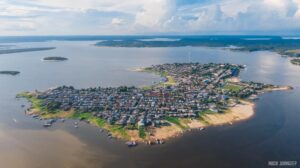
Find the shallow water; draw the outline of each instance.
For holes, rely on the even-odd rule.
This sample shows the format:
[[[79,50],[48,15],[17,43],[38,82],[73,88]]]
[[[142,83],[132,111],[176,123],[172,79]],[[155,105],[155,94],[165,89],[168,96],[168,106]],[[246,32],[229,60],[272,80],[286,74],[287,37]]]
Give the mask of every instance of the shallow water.
[[[92,42],[49,41],[51,42],[27,43],[20,43],[16,45],[58,47],[53,50],[0,55],[0,70],[18,70],[22,74],[15,76],[0,76],[0,167],[98,167],[250,167],[266,167],[269,160],[294,160],[299,162],[300,154],[300,135],[299,131],[300,125],[299,121],[300,97],[300,67],[290,64],[288,58],[283,58],[275,53],[265,51],[261,52],[234,52],[218,48],[189,47],[167,48],[124,48],[94,47]],[[15,99],[16,94],[23,91],[42,90],[55,86],[64,85],[72,85],[78,88],[94,86],[149,85],[154,81],[161,80],[157,75],[128,71],[132,68],[172,62],[194,62],[207,63],[211,62],[220,63],[228,63],[247,64],[247,69],[242,72],[241,76],[242,80],[250,80],[281,85],[292,85],[296,90],[267,93],[261,96],[256,105],[256,113],[254,117],[246,121],[230,125],[209,128],[203,131],[194,131],[186,133],[182,136],[169,141],[164,145],[151,146],[141,146],[131,149],[127,148],[122,141],[110,140],[96,128],[80,121],[78,130],[73,127],[73,121],[69,120],[64,123],[57,122],[53,127],[45,129],[40,121],[25,116],[22,104],[29,105],[23,100]],[[67,62],[52,62],[42,61],[42,58],[47,56],[60,56],[70,58]]]

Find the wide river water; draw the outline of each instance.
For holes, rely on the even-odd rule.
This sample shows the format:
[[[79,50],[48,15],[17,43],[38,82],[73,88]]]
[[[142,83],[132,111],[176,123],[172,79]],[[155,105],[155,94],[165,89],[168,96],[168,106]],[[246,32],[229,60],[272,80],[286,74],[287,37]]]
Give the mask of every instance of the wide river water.
[[[92,42],[49,41],[51,42],[27,43],[17,43],[20,45],[38,47],[36,46],[58,47],[53,50],[0,55],[0,70],[17,70],[21,72],[18,76],[0,75],[0,168],[42,168],[119,167],[125,168],[130,167],[203,167],[207,168],[214,167],[222,168],[241,167],[267,167],[269,161],[300,161],[300,66],[291,65],[288,58],[284,58],[275,53],[266,51],[258,52],[235,52],[218,48],[190,47],[166,48],[124,48],[94,47]],[[109,139],[96,128],[83,122],[79,122],[79,128],[74,128],[73,121],[68,120],[64,123],[59,122],[49,128],[43,128],[42,122],[25,115],[21,104],[30,105],[24,100],[15,98],[16,94],[24,91],[41,90],[60,85],[71,85],[77,88],[83,88],[92,86],[149,85],[153,82],[161,80],[157,75],[129,71],[130,68],[149,66],[154,64],[171,63],[175,62],[228,63],[246,64],[247,68],[240,74],[243,80],[293,86],[295,90],[273,92],[264,94],[256,101],[255,114],[251,119],[230,125],[211,127],[202,131],[193,131],[171,140],[163,145],[147,146],[141,145],[136,148],[128,148],[122,141]],[[60,56],[70,58],[64,62],[45,62],[41,59],[47,56]]]

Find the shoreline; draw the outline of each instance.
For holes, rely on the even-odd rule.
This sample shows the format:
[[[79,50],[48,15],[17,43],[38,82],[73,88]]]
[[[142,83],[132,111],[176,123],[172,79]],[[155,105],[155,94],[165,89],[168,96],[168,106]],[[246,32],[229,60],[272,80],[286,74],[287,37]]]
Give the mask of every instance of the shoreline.
[[[168,117],[162,120],[170,125],[155,127],[153,126],[141,128],[135,126],[131,128],[113,124],[109,124],[104,120],[83,112],[72,109],[68,111],[61,111],[55,112],[43,111],[40,105],[40,100],[35,97],[39,92],[29,92],[17,95],[26,99],[31,103],[31,108],[26,111],[27,115],[35,116],[38,115],[38,118],[42,120],[55,119],[75,119],[88,121],[92,125],[96,126],[108,133],[108,136],[123,140],[148,144],[160,144],[166,140],[179,136],[190,130],[202,130],[210,126],[219,126],[228,124],[231,125],[237,122],[247,120],[254,116],[255,112],[255,104],[250,97],[255,97],[266,92],[290,90],[294,88],[287,86],[278,86],[270,85],[247,98],[247,100],[239,99],[238,98],[238,103],[235,102],[237,99],[231,98],[227,108],[222,112],[215,112],[208,110],[209,112],[200,111],[198,116],[194,118],[187,118],[181,117],[168,119]],[[176,85],[174,78],[168,74],[158,73],[167,80],[154,86]],[[139,68],[130,69],[131,71],[157,73],[154,71],[148,70],[144,67],[137,67]],[[239,77],[233,77],[228,79],[229,82],[234,83],[240,83],[241,81]],[[143,132],[143,136],[141,136],[141,132]]]
[[[156,128],[151,128],[152,135],[148,135],[144,138],[139,138],[139,130],[126,130],[128,138],[126,139],[118,132],[111,132],[111,125],[107,124],[100,126],[93,118],[87,119],[75,118],[74,115],[75,111],[71,110],[63,112],[59,112],[53,115],[49,114],[44,115],[41,110],[36,107],[34,108],[33,106],[25,111],[26,115],[33,116],[34,118],[38,116],[40,120],[45,121],[51,119],[73,119],[81,121],[83,120],[87,121],[92,125],[97,127],[103,129],[112,134],[112,137],[123,140],[127,140],[134,141],[141,143],[152,144],[157,140],[168,140],[182,135],[186,132],[193,130],[202,130],[208,127],[213,126],[219,126],[228,124],[232,125],[236,122],[246,120],[251,118],[255,113],[254,106],[255,108],[255,103],[250,101],[242,100],[240,104],[236,104],[232,107],[228,108],[225,113],[214,113],[204,114],[201,119],[199,118],[194,119],[184,118],[179,119],[183,127],[181,127],[169,121],[170,126],[165,126]],[[28,95],[33,95],[35,94],[29,91]],[[28,99],[31,104],[34,103],[29,99]]]

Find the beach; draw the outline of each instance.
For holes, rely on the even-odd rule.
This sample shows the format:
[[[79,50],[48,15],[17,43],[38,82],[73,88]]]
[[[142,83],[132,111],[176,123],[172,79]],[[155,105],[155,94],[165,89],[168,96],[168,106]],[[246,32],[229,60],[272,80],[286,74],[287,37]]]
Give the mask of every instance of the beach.
[[[182,134],[186,131],[193,129],[199,129],[201,130],[206,127],[213,126],[228,124],[232,124],[239,121],[250,119],[255,113],[255,104],[252,102],[243,100],[238,104],[237,104],[230,108],[225,112],[223,113],[205,114],[203,115],[201,120],[199,119],[188,119],[181,123],[185,127],[184,129],[174,124],[171,124],[171,126],[167,126],[159,128],[155,128],[155,132],[154,132],[153,136],[149,137],[152,139],[169,139],[175,137],[176,137]]]

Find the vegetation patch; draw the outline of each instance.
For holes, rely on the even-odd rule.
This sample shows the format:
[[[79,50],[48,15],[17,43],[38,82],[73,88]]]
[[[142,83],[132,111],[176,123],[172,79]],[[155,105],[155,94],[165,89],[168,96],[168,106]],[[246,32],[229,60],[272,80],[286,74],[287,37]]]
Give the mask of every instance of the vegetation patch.
[[[107,125],[107,128],[114,136],[119,137],[123,139],[126,139],[127,140],[131,138],[129,136],[126,129],[125,128],[125,127],[117,125]]]
[[[82,120],[87,120],[92,118],[92,114],[87,112],[81,112],[77,111],[73,114],[72,118]]]
[[[198,113],[198,119],[202,122],[208,125],[210,123],[206,120],[205,115],[208,114],[214,114],[216,113],[208,109],[207,110],[201,111]]]
[[[139,137],[143,139],[146,137],[145,127],[139,127]]]
[[[179,118],[171,117],[167,117],[166,119],[167,121],[172,123],[178,126],[183,129],[184,129],[188,128],[181,123]]]
[[[238,92],[242,90],[244,88],[241,86],[232,84],[228,84],[226,85],[225,85],[223,89],[231,92]]]
[[[295,65],[300,65],[300,59],[296,58],[298,59],[293,59],[292,58],[291,63]]]
[[[106,125],[106,121],[104,119],[95,117],[90,118],[89,120],[91,123],[96,125],[102,128],[103,127]]]

